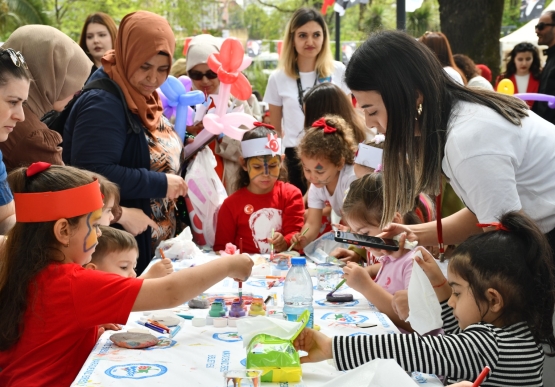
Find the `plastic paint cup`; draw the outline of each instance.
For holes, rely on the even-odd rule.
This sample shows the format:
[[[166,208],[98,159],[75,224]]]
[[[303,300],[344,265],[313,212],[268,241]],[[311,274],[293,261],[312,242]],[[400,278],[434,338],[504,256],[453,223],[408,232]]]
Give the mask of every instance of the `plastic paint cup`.
[[[224,374],[225,387],[235,387],[239,386],[244,387],[260,387],[260,377],[263,372],[259,370],[247,369],[242,369],[238,370],[227,370]]]

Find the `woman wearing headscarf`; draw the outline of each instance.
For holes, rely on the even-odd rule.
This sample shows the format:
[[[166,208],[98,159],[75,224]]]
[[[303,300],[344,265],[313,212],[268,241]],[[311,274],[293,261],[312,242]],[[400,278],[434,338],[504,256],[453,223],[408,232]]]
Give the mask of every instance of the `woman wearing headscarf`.
[[[53,27],[42,25],[28,25],[19,28],[13,32],[3,46],[4,49],[11,48],[22,53],[25,59],[32,79],[27,103],[23,105],[25,120],[17,125],[17,129],[13,131],[6,141],[0,144],[0,149],[4,156],[4,162],[8,171],[21,166],[25,166],[37,161],[44,161],[53,164],[62,165],[62,136],[49,128],[39,120],[46,113],[52,110],[61,111],[67,103],[83,86],[89,75],[92,63],[79,45],[66,35]]]
[[[183,179],[178,174],[181,168],[183,144],[167,120],[162,116],[163,108],[156,89],[168,78],[175,46],[175,39],[169,23],[161,16],[145,11],[139,11],[125,16],[120,25],[114,49],[107,52],[102,59],[102,67],[94,73],[90,80],[109,78],[117,84],[123,93],[127,107],[138,125],[128,127],[123,102],[119,97],[107,91],[96,89],[86,92],[75,102],[65,126],[63,158],[66,163],[101,174],[120,186],[121,205],[134,213],[131,222],[140,226],[141,231],[136,237],[139,247],[139,257],[136,270],[139,275],[147,267],[159,242],[174,236],[176,224],[174,199],[186,195],[187,187]]]

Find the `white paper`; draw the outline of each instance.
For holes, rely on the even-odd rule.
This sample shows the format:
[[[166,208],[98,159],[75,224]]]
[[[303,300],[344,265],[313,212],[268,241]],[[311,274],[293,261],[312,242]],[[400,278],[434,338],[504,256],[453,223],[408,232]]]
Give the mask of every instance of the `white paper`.
[[[365,387],[414,387],[418,384],[399,366],[395,360],[375,359],[353,370],[348,371],[342,375],[331,380],[320,387],[350,386]]]
[[[412,242],[407,239],[405,239],[404,245],[404,249],[410,250],[414,250],[418,245],[418,241],[412,241]],[[394,236],[393,239],[398,242],[400,241],[401,234]]]
[[[293,322],[262,316],[258,316],[253,318],[240,318],[236,323],[239,335],[242,336],[243,342],[243,346],[246,348],[254,336],[261,334],[267,334],[286,340],[291,340],[302,325],[300,322]]]
[[[409,315],[406,321],[409,322],[412,328],[421,335],[442,327],[443,323],[441,316],[441,307],[432,285],[424,272],[417,262],[413,260],[413,268],[408,288],[408,295]],[[421,252],[417,251],[415,255],[422,258]]]

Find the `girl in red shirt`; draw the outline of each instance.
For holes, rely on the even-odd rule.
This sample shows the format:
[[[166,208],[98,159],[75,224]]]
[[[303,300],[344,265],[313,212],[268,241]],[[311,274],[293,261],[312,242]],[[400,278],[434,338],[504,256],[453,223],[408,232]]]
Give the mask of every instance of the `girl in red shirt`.
[[[255,123],[255,128],[245,133],[241,143],[242,155],[240,162],[242,168],[237,185],[238,190],[224,201],[218,212],[216,234],[214,247],[215,251],[223,250],[226,243],[230,242],[238,246],[241,240],[244,252],[251,253],[270,253],[272,244],[276,253],[286,250],[290,244],[292,236],[301,230],[304,220],[304,205],[300,189],[291,184],[286,183],[287,177],[282,155],[281,140],[271,125]]]

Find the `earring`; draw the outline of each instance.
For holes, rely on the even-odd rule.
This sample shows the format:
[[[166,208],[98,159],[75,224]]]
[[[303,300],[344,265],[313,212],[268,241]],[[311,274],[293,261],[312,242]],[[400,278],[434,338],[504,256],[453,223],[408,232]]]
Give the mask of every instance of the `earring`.
[[[419,104],[418,108],[417,109],[417,113],[419,117],[422,113],[423,107],[422,109],[422,104]],[[418,117],[415,117],[415,120],[418,120]]]
[[[69,241],[68,243],[64,245],[67,249],[68,248],[70,244],[69,245]]]

